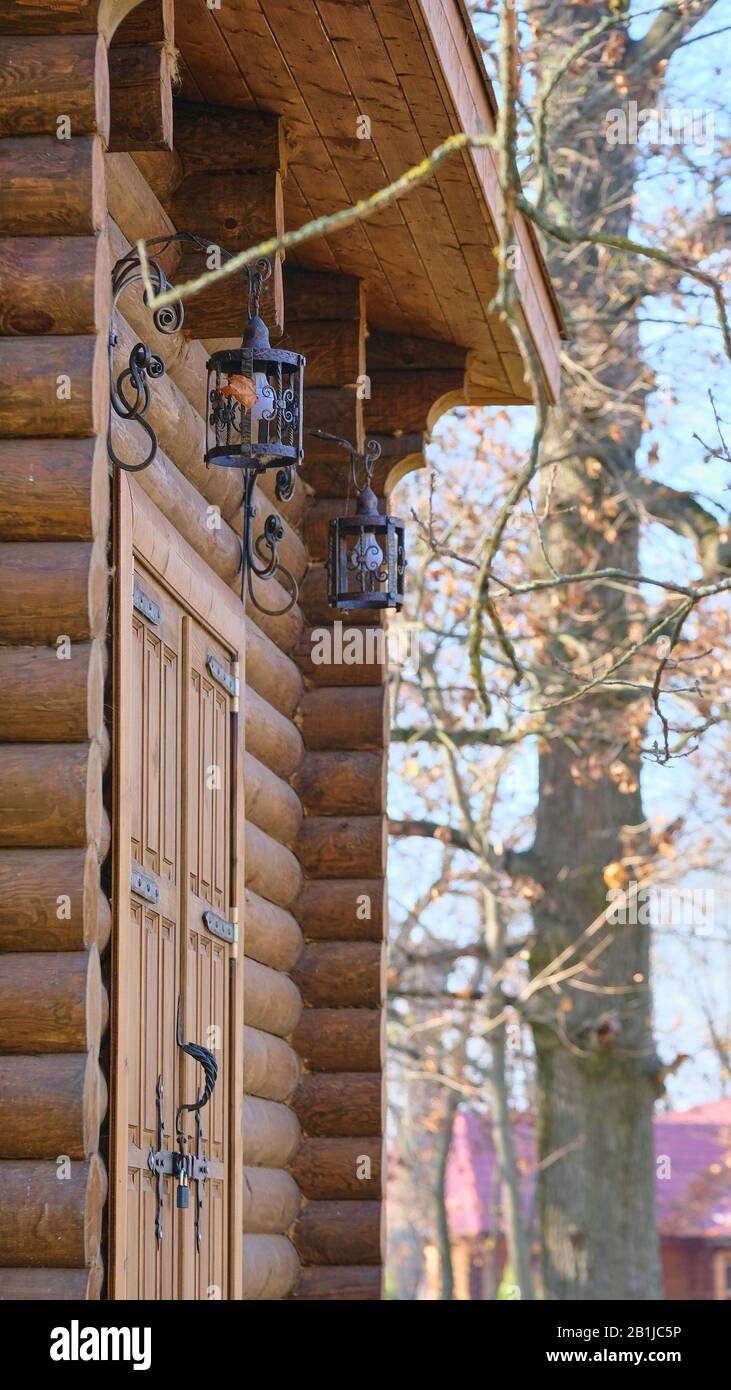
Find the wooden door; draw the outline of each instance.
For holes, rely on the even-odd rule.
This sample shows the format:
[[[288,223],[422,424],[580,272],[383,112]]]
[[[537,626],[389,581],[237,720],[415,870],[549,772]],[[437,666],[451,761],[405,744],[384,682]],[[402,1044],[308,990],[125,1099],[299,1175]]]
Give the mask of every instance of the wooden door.
[[[202,620],[216,610],[218,580],[199,563],[194,594],[182,568],[176,585],[154,568],[150,557],[129,552],[118,566],[115,773],[115,965],[112,986],[112,1297],[131,1299],[213,1299],[235,1296],[236,1273],[232,1263],[237,1137],[234,1131],[237,1041],[237,849],[242,828],[234,800],[240,760],[236,672],[243,642],[243,614],[230,642]],[[186,1051],[188,1043],[209,1050],[218,1070],[210,1100],[200,1111],[200,1134],[195,1111],[181,1108],[199,1100],[205,1076],[200,1061]],[[205,1181],[189,1181],[187,1205],[177,1204],[181,1183],[171,1156],[182,1151],[205,1162]]]

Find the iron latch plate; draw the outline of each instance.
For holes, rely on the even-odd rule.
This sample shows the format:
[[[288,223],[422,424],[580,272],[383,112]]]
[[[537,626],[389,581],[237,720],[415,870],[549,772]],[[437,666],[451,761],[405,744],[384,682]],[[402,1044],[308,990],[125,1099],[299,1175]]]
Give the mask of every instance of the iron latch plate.
[[[234,699],[239,693],[239,683],[237,677],[233,676],[214,656],[209,655],[207,659],[207,667],[210,674]]]
[[[232,943],[237,941],[238,937],[237,927],[235,923],[228,921],[212,911],[208,910],[203,913],[203,921],[206,928],[213,935],[225,941]]]
[[[208,1161],[204,1158],[189,1154],[181,1155],[178,1151],[168,1150],[154,1150],[150,1148],[147,1161],[150,1171],[155,1174],[165,1176],[179,1177],[184,1171],[187,1175],[189,1181],[206,1181],[209,1176],[209,1168]]]
[[[135,584],[133,590],[133,607],[151,622],[155,625],[159,625],[162,621],[162,611],[158,605],[143,591],[139,585]]]
[[[132,869],[131,874],[131,887],[132,891],[150,903],[157,904],[160,899],[160,889],[158,884],[147,874],[137,869]]]

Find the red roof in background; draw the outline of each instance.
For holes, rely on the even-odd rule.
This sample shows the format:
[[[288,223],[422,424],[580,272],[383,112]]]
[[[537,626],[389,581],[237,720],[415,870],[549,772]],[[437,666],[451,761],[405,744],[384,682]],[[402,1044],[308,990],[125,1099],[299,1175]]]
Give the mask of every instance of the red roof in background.
[[[655,1118],[656,1155],[670,1158],[670,1177],[658,1177],[656,1188],[660,1233],[680,1237],[700,1237],[731,1242],[731,1098],[683,1111],[660,1115]],[[451,1231],[456,1235],[474,1235],[495,1231],[500,1202],[490,1124],[487,1118],[468,1111],[457,1114],[446,1177],[447,1205]],[[532,1117],[522,1114],[514,1120],[514,1139],[522,1175],[522,1199],[525,1217],[530,1218],[535,1186],[535,1139]]]

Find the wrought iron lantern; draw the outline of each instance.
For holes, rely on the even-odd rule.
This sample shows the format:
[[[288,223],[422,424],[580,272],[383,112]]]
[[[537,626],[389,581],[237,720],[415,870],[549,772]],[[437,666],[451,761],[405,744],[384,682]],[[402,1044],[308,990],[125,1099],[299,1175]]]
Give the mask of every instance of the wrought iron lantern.
[[[242,601],[248,596],[259,610],[275,617],[286,613],[298,599],[297,582],[278,558],[278,545],[285,534],[278,514],[269,514],[256,541],[252,533],[256,509],[252,497],[257,478],[265,469],[278,468],[274,494],[282,503],[293,496],[297,466],[303,458],[303,377],[305,358],[300,354],[271,347],[267,328],[259,313],[260,292],[271,274],[271,263],[263,257],[247,270],[247,321],[240,347],[213,353],[207,364],[207,401],[205,447],[205,464],[242,469],[243,478]],[[110,412],[107,446],[111,462],[128,471],[141,471],[154,461],[159,443],[147,416],[151,400],[150,383],[164,374],[164,363],[143,342],[134,345],[127,365],[115,379],[113,354],[117,341],[113,319],[120,295],[130,284],[144,279],[140,257],[134,250],[115,264],[112,276],[113,297],[109,344]],[[173,243],[187,243],[206,253],[210,244],[195,234],[184,231],[146,241],[147,271],[156,295],[171,288],[158,258]],[[138,424],[148,439],[147,455],[140,464],[127,463],[118,457],[112,445],[112,413]],[[289,596],[283,608],[265,608],[253,589],[253,577],[263,581],[276,577],[283,580]],[[185,315],[182,300],[154,311],[153,321],[159,332],[170,333],[180,330]]]
[[[293,495],[296,467],[303,459],[303,381],[305,358],[301,354],[271,347],[268,330],[259,313],[261,289],[271,274],[271,262],[262,257],[248,273],[248,320],[240,347],[214,352],[208,362],[206,441],[205,461],[209,465],[238,468],[244,471],[244,567],[250,598],[259,609],[272,615],[285,614],[297,599],[296,581],[278,559],[277,546],[284,532],[277,514],[270,514],[257,541],[253,541],[252,523],[257,513],[251,502],[257,477],[267,469],[278,468],[275,491],[278,501],[286,501]],[[291,599],[283,609],[265,609],[253,591],[252,576],[265,580],[277,574],[285,578]]]
[[[367,441],[364,452],[360,455],[348,441],[321,431],[311,431],[319,437],[327,439],[349,450],[351,457],[351,477],[357,496],[354,514],[335,518],[330,522],[328,564],[328,598],[331,606],[343,610],[401,610],[404,598],[404,577],[406,565],[403,521],[397,517],[380,513],[372,484],[374,466],[381,453],[380,443],[372,439]]]

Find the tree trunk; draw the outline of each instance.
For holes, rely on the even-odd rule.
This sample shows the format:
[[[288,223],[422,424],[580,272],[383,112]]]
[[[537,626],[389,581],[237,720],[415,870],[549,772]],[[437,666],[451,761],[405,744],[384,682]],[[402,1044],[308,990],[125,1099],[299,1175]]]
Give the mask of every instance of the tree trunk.
[[[537,1056],[539,1188],[544,1296],[550,1300],[653,1300],[663,1297],[655,1219],[653,1128],[655,1054],[652,1036],[649,927],[601,930],[566,963],[573,965],[600,942],[603,950],[579,978],[588,989],[565,980],[535,996],[534,1037]],[[555,245],[546,249],[570,321],[577,314],[571,357],[593,376],[567,374],[543,457],[562,461],[543,471],[544,544],[555,566],[564,573],[609,565],[638,571],[638,518],[628,500],[651,378],[642,369],[636,310],[644,289],[640,268],[599,248],[585,247],[569,259]],[[577,941],[607,906],[606,866],[641,848],[640,744],[645,732],[646,706],[638,705],[636,693],[602,687],[548,715],[555,732],[540,750],[539,791],[534,857],[542,895],[534,908],[533,975]],[[649,78],[631,69],[639,54],[629,46],[618,61],[599,58],[569,83],[573,104],[558,99],[551,123],[551,161],[560,200],[577,226],[600,223],[607,232],[627,236],[638,169],[637,150],[631,145],[607,148],[603,127],[604,113],[630,98],[650,106],[657,98],[657,58]],[[579,686],[562,677],[558,663],[591,678],[599,661],[625,644],[644,614],[640,597],[624,589],[597,584],[558,589],[551,599],[535,603],[538,666],[551,673],[547,700]],[[585,5],[577,12],[557,3],[538,5],[543,61],[550,66],[580,34],[567,14],[590,26],[607,15],[606,5]],[[624,65],[630,87],[620,98],[614,78]],[[542,578],[549,572],[537,546],[532,571]],[[608,316],[616,299],[624,300],[615,320]],[[577,80],[586,94],[576,106]]]

